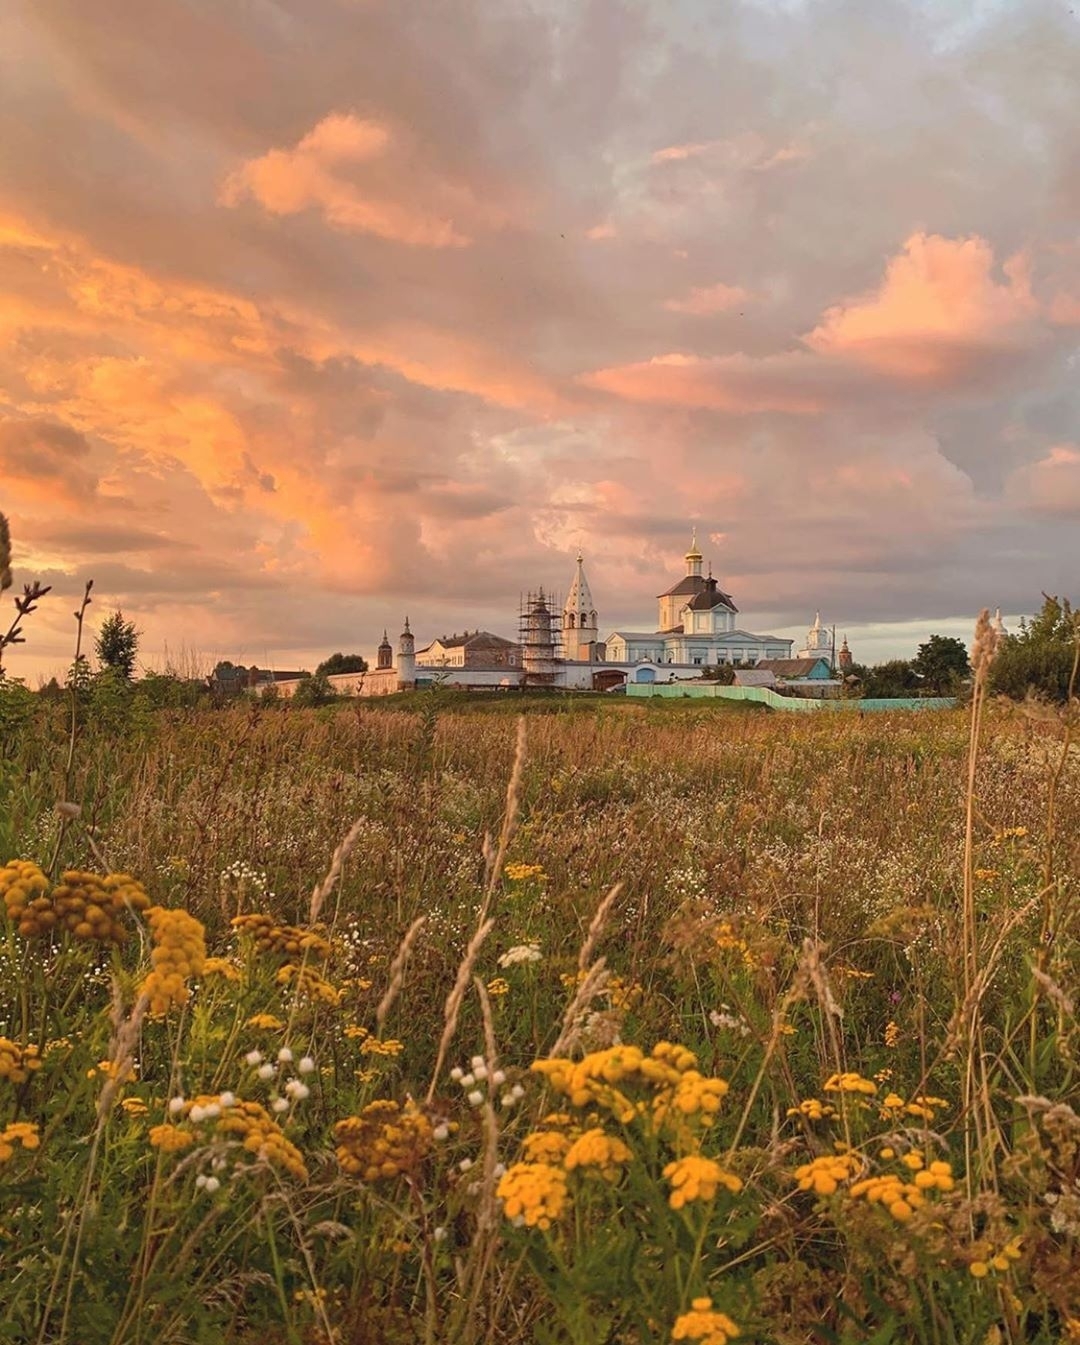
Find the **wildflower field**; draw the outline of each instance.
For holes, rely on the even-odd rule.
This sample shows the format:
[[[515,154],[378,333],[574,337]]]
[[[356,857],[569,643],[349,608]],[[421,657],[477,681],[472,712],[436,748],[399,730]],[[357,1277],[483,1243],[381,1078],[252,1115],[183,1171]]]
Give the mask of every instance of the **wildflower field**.
[[[117,713],[71,721],[65,704],[43,704],[0,733],[0,1342],[404,1344],[413,1343],[928,1342],[1080,1341],[1080,905],[1080,758],[1065,717],[984,706],[976,688],[975,709],[937,714],[780,716],[731,709],[552,701],[549,713],[484,713],[441,693],[395,706]]]

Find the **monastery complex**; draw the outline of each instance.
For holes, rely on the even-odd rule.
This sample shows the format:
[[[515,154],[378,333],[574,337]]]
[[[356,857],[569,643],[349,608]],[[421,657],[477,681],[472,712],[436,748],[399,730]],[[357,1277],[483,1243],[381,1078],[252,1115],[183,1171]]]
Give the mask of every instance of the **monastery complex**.
[[[686,556],[686,573],[658,596],[656,630],[617,629],[600,639],[599,616],[580,553],[561,613],[542,589],[523,599],[517,642],[483,630],[443,636],[418,649],[407,618],[395,650],[385,631],[377,652],[376,666],[364,673],[340,674],[328,679],[339,693],[374,697],[434,685],[449,685],[472,689],[546,687],[568,690],[615,690],[631,684],[699,681],[708,669],[729,665],[743,685],[770,686],[782,682],[809,695],[827,695],[841,683],[833,674],[852,660],[845,643],[837,656],[834,639],[817,616],[797,659],[792,658],[793,641],[743,629],[735,602],[710,573],[703,575],[703,558],[694,536]],[[298,683],[277,682],[280,693],[290,695]]]

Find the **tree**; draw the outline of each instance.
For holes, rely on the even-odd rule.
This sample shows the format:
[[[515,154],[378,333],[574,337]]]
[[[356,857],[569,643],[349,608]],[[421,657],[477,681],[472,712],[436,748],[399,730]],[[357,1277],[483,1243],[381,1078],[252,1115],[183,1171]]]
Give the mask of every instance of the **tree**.
[[[1064,702],[1069,695],[1080,632],[1080,613],[1073,609],[1069,600],[1043,594],[1044,604],[1039,614],[1029,622],[1023,622],[1019,634],[1006,636],[990,668],[990,687],[993,692],[1022,700],[1029,692],[1057,702]],[[1080,691],[1079,681],[1072,687],[1074,695]]]
[[[318,671],[312,676],[305,676],[297,686],[293,698],[294,705],[303,708],[310,708],[327,704],[336,697],[325,673]]]
[[[133,677],[138,648],[139,634],[133,622],[126,622],[121,611],[117,610],[104,621],[96,640],[95,649],[98,660],[103,669],[112,669],[128,682]]]
[[[911,665],[914,671],[922,680],[923,687],[940,696],[953,695],[970,675],[970,666],[966,647],[962,641],[956,638],[933,634],[926,643],[919,645],[916,656]]]
[[[863,696],[869,699],[882,699],[905,698],[918,694],[920,684],[919,679],[910,661],[897,659],[885,662],[868,669],[862,679],[861,688]]]
[[[316,670],[316,675],[321,673],[327,676],[351,673],[362,673],[368,670],[367,660],[359,654],[345,654],[338,651],[319,664]]]

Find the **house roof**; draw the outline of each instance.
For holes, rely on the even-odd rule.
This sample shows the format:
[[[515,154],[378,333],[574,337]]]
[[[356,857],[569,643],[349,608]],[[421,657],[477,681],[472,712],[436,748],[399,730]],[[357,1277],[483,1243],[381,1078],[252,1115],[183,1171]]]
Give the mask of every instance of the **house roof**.
[[[706,586],[693,597],[687,604],[688,609],[696,611],[709,610],[722,606],[735,613],[737,609],[731,597],[720,589],[715,579],[710,576],[706,581]]]
[[[824,658],[817,658],[779,659],[771,659],[759,660],[755,667],[760,670],[768,670],[774,673],[778,678],[792,678],[807,677],[820,665],[824,665],[828,670],[828,660]]]
[[[734,684],[740,686],[773,686],[776,681],[776,674],[770,669],[763,669],[757,667],[750,669],[736,670],[734,674]]]
[[[512,641],[485,631],[478,631],[434,640],[421,652],[425,652],[437,644],[445,649],[463,647],[470,650],[483,649],[500,649],[516,647]]]
[[[707,582],[705,576],[688,574],[663,593],[656,596],[661,597],[681,595],[695,595],[706,588]]]
[[[609,633],[608,640],[618,637],[626,640],[647,641],[657,643],[662,643],[664,634],[663,632],[635,632],[629,631],[617,630]]]

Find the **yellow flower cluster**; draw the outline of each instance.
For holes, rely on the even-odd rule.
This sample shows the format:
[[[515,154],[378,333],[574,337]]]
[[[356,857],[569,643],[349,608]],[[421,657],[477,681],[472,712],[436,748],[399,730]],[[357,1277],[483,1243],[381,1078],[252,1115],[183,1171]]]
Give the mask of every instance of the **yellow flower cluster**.
[[[138,1117],[148,1114],[149,1110],[148,1106],[141,1098],[133,1097],[123,1098],[120,1105],[125,1114],[134,1117]]]
[[[713,1160],[697,1155],[689,1155],[667,1164],[663,1170],[664,1177],[668,1179],[672,1187],[669,1203],[673,1209],[680,1209],[686,1204],[697,1200],[708,1201],[714,1198],[719,1188],[723,1187],[734,1195],[742,1189],[742,1182],[737,1176],[724,1170]]]
[[[910,1180],[895,1174],[887,1174],[866,1178],[852,1185],[849,1195],[854,1199],[864,1198],[868,1203],[879,1204],[888,1210],[891,1216],[902,1223],[908,1221],[915,1210],[923,1206],[928,1193],[935,1190],[947,1192],[954,1188],[955,1183],[950,1164],[937,1160],[927,1165],[919,1153],[911,1152],[900,1160],[913,1175]],[[892,1150],[882,1150],[883,1155],[892,1156]]]
[[[274,1031],[284,1029],[285,1023],[273,1014],[265,1013],[258,1013],[246,1020],[246,1026],[258,1030]]]
[[[144,888],[129,875],[117,872],[104,877],[76,870],[65,871],[60,882],[50,892],[48,879],[37,865],[28,861],[12,861],[0,871],[0,887],[8,918],[25,938],[40,937],[55,929],[68,932],[78,939],[121,944],[128,934],[121,920],[126,913],[146,911],[150,903]]]
[[[568,1172],[580,1168],[598,1168],[602,1176],[609,1180],[616,1180],[620,1166],[630,1161],[632,1157],[631,1149],[621,1140],[607,1135],[603,1129],[597,1127],[587,1130],[572,1142],[562,1157],[562,1165]]]
[[[915,1116],[929,1121],[933,1120],[938,1110],[949,1105],[945,1099],[926,1095],[918,1095],[910,1102],[905,1102],[904,1098],[894,1092],[890,1092],[882,1101],[882,1115],[888,1118],[899,1113]]]
[[[332,950],[330,942],[316,931],[297,926],[277,923],[270,915],[253,913],[235,916],[231,922],[233,928],[240,935],[252,938],[258,951],[290,956],[306,953],[319,960],[327,960]]]
[[[287,985],[295,981],[300,994],[310,1001],[323,1003],[335,1007],[341,1003],[342,992],[310,966],[287,963],[278,970],[275,978],[278,984]]]
[[[660,1092],[654,1101],[653,1112],[656,1123],[660,1127],[672,1115],[676,1120],[694,1118],[709,1125],[718,1112],[729,1087],[726,1081],[719,1078],[702,1076],[697,1070],[686,1070],[673,1086]]]
[[[794,1177],[800,1190],[811,1191],[819,1195],[826,1196],[834,1194],[841,1183],[851,1180],[862,1170],[861,1160],[853,1154],[846,1153],[819,1157],[797,1168]]]
[[[872,1080],[867,1079],[855,1072],[833,1073],[823,1086],[825,1092],[849,1092],[870,1095],[877,1094],[877,1086]]]
[[[891,1021],[886,1024],[884,1032],[884,1043],[887,1048],[893,1048],[897,1046],[900,1038],[900,1031],[898,1026],[895,1021]]]
[[[598,1105],[612,1113],[621,1123],[627,1124],[647,1109],[645,1103],[635,1103],[615,1084],[641,1082],[664,1090],[653,1099],[653,1115],[658,1124],[674,1113],[679,1118],[697,1117],[711,1120],[728,1088],[725,1080],[706,1078],[696,1071],[696,1057],[686,1048],[667,1042],[659,1042],[648,1056],[637,1046],[619,1045],[585,1055],[580,1061],[558,1058],[536,1061],[531,1069],[545,1076],[555,1090],[566,1096],[574,1107]]]
[[[520,882],[531,880],[540,881],[545,881],[547,877],[542,864],[508,863],[504,869],[504,876],[511,881]]]
[[[182,1007],[190,997],[186,979],[202,974],[206,958],[204,926],[184,910],[175,908],[150,907],[147,913],[155,945],[151,957],[153,969],[144,980],[140,989],[150,997],[150,1012],[155,1015],[164,1015],[171,1006]]]
[[[502,1200],[505,1214],[511,1219],[528,1227],[537,1227],[543,1230],[549,1229],[553,1220],[558,1219],[568,1205],[567,1174],[561,1166],[545,1163],[515,1163],[500,1178],[496,1194]]]
[[[570,1136],[556,1130],[540,1130],[527,1135],[522,1142],[522,1148],[526,1159],[531,1163],[561,1163],[572,1143]]]
[[[370,1182],[415,1172],[432,1148],[434,1136],[432,1123],[411,1100],[402,1105],[388,1098],[369,1103],[359,1114],[340,1121],[334,1126],[335,1152],[339,1164],[346,1173]]]
[[[219,957],[208,957],[205,961],[203,968],[203,976],[208,977],[214,975],[218,975],[231,982],[238,982],[241,978],[240,968],[233,962],[227,959]]]
[[[28,1122],[16,1122],[8,1125],[0,1132],[0,1164],[6,1163],[13,1155],[17,1144],[25,1150],[33,1150],[39,1148],[40,1140],[36,1123]]]
[[[714,931],[713,938],[717,948],[724,951],[734,951],[738,953],[744,966],[748,970],[753,970],[757,964],[752,952],[747,942],[737,935],[732,925],[727,922],[722,922]]]
[[[22,1046],[0,1035],[0,1079],[6,1078],[14,1084],[26,1083],[32,1072],[41,1067],[37,1045]]]
[[[969,1271],[972,1276],[979,1279],[985,1278],[991,1270],[1002,1272],[1009,1270],[1013,1263],[1021,1258],[1021,1238],[1013,1238],[996,1254],[991,1256],[987,1259],[977,1259],[970,1262]]]
[[[642,986],[636,982],[627,982],[621,977],[612,975],[603,988],[603,993],[607,995],[611,1008],[623,1012],[630,1010],[640,1001],[644,993]]]
[[[125,1064],[121,1065],[110,1059],[103,1059],[86,1071],[87,1079],[93,1079],[100,1075],[108,1079],[115,1079],[120,1083],[126,1083],[133,1079],[137,1072],[137,1067],[134,1062],[130,1060]]]
[[[169,1123],[163,1123],[150,1128],[148,1132],[148,1139],[151,1146],[161,1149],[165,1153],[179,1152],[194,1143],[194,1136],[189,1132]]]
[[[836,1112],[832,1105],[817,1098],[808,1098],[801,1101],[797,1107],[788,1108],[786,1113],[787,1117],[803,1116],[812,1121],[827,1119],[835,1116]]]
[[[300,1180],[306,1180],[308,1175],[301,1151],[284,1135],[278,1124],[260,1103],[216,1095],[201,1095],[183,1103],[176,1113],[179,1122],[208,1128],[207,1141],[215,1139],[239,1145],[244,1151]],[[149,1143],[165,1152],[178,1152],[194,1144],[200,1133],[172,1123],[151,1127],[148,1133]]]
[[[487,990],[489,995],[493,997],[501,997],[507,995],[510,989],[509,983],[505,978],[500,976],[493,979],[487,983]]]
[[[301,1152],[285,1135],[277,1123],[262,1105],[256,1102],[237,1100],[214,1120],[214,1132],[221,1137],[240,1143],[245,1151],[302,1181],[307,1180],[308,1174]],[[188,1108],[202,1104],[212,1103],[217,1099],[204,1097],[195,1099]]]
[[[395,1057],[401,1054],[404,1048],[404,1044],[400,1040],[392,1039],[381,1040],[369,1035],[361,1041],[360,1054],[390,1057]]]
[[[724,1313],[714,1310],[710,1298],[703,1297],[692,1300],[690,1311],[679,1316],[674,1323],[671,1334],[672,1341],[696,1341],[703,1345],[724,1345],[741,1334],[738,1326]]]

